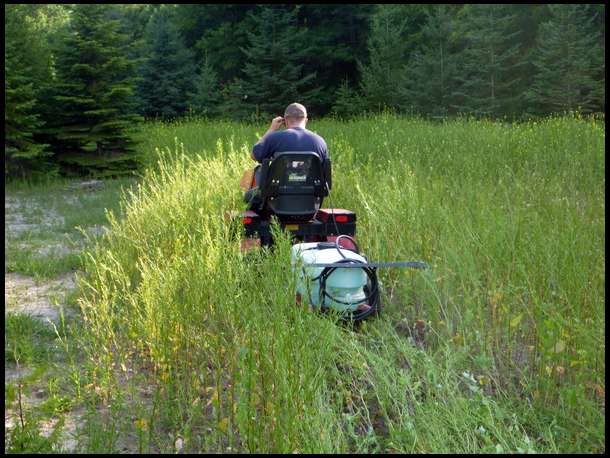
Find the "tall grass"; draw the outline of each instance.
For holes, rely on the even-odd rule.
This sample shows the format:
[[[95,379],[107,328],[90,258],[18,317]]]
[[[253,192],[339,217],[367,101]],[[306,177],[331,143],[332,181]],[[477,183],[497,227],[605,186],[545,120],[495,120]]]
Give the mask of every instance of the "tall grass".
[[[359,244],[371,260],[425,259],[433,268],[425,273],[402,270],[381,271],[383,314],[356,332],[294,306],[294,282],[289,270],[290,240],[278,233],[275,251],[242,255],[236,227],[222,218],[225,210],[242,208],[238,180],[250,165],[249,150],[266,126],[200,122],[145,126],[143,153],[162,158],[152,166],[140,186],[124,198],[124,219],[111,218],[112,231],[87,257],[81,306],[87,331],[81,338],[90,360],[86,391],[97,407],[112,405],[112,416],[91,423],[99,430],[123,431],[124,437],[136,437],[141,451],[347,452],[595,452],[604,451],[605,330],[604,123],[567,116],[517,125],[465,120],[437,124],[385,115],[346,122],[323,120],[309,126],[327,139],[333,160],[333,205],[357,211]],[[101,446],[92,439],[88,450],[97,452]]]

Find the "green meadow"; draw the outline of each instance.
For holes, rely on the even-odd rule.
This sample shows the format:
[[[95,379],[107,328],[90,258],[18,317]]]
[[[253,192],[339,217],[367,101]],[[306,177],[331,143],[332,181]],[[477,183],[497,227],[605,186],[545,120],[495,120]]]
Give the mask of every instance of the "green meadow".
[[[514,124],[468,119],[434,122],[385,114],[346,121],[330,119],[312,120],[307,127],[326,138],[333,163],[332,206],[357,212],[357,241],[368,258],[375,261],[420,260],[430,264],[429,270],[380,269],[382,313],[355,330],[295,305],[295,283],[290,270],[290,239],[277,231],[275,250],[240,253],[239,222],[225,221],[224,211],[244,209],[238,184],[243,171],[253,166],[249,151],[268,126],[192,119],[175,123],[150,122],[134,133],[148,167],[133,186],[113,186],[116,207],[104,213],[109,231],[89,243],[78,261],[78,315],[57,331],[65,352],[64,396],[86,412],[79,427],[79,450],[92,453],[119,452],[127,442],[138,452],[386,453],[603,453],[605,448],[605,119],[568,116]],[[103,197],[98,210],[80,215],[97,224],[110,197]]]

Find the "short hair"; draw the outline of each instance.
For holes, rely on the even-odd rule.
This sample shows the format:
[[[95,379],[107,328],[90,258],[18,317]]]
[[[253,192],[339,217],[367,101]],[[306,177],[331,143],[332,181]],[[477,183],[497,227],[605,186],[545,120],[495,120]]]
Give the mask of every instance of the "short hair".
[[[284,117],[295,118],[307,118],[307,113],[306,108],[302,104],[296,103],[292,103],[285,108]]]

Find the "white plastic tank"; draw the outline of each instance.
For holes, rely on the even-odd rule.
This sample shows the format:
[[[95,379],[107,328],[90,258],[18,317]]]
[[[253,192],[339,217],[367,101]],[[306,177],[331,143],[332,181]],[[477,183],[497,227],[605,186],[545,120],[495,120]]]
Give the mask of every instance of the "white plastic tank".
[[[293,245],[291,256],[291,266],[296,275],[297,292],[314,307],[320,307],[320,281],[319,277],[325,267],[307,267],[311,264],[326,263],[335,263],[345,258],[357,260],[366,263],[366,258],[350,250],[340,248],[341,254],[337,248],[318,248],[318,243],[303,243]],[[350,268],[337,268],[327,277],[325,289],[327,294],[331,296],[324,299],[324,305],[339,311],[354,310],[366,302],[366,295],[363,289],[369,279],[364,269]]]

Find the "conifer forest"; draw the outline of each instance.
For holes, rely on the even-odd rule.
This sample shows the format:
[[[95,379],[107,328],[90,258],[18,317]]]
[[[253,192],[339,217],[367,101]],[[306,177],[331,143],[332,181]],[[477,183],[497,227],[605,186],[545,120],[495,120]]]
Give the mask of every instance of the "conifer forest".
[[[5,177],[19,177],[46,174],[87,174],[99,176],[117,176],[137,169],[140,162],[128,130],[144,119],[172,120],[192,116],[257,122],[278,113],[296,99],[307,106],[312,119],[331,116],[346,119],[362,114],[390,110],[395,113],[437,119],[464,116],[515,121],[565,112],[593,113],[605,111],[605,6],[601,4],[546,4],[460,5],[424,4],[354,5],[139,4],[9,4],[5,7]]]

